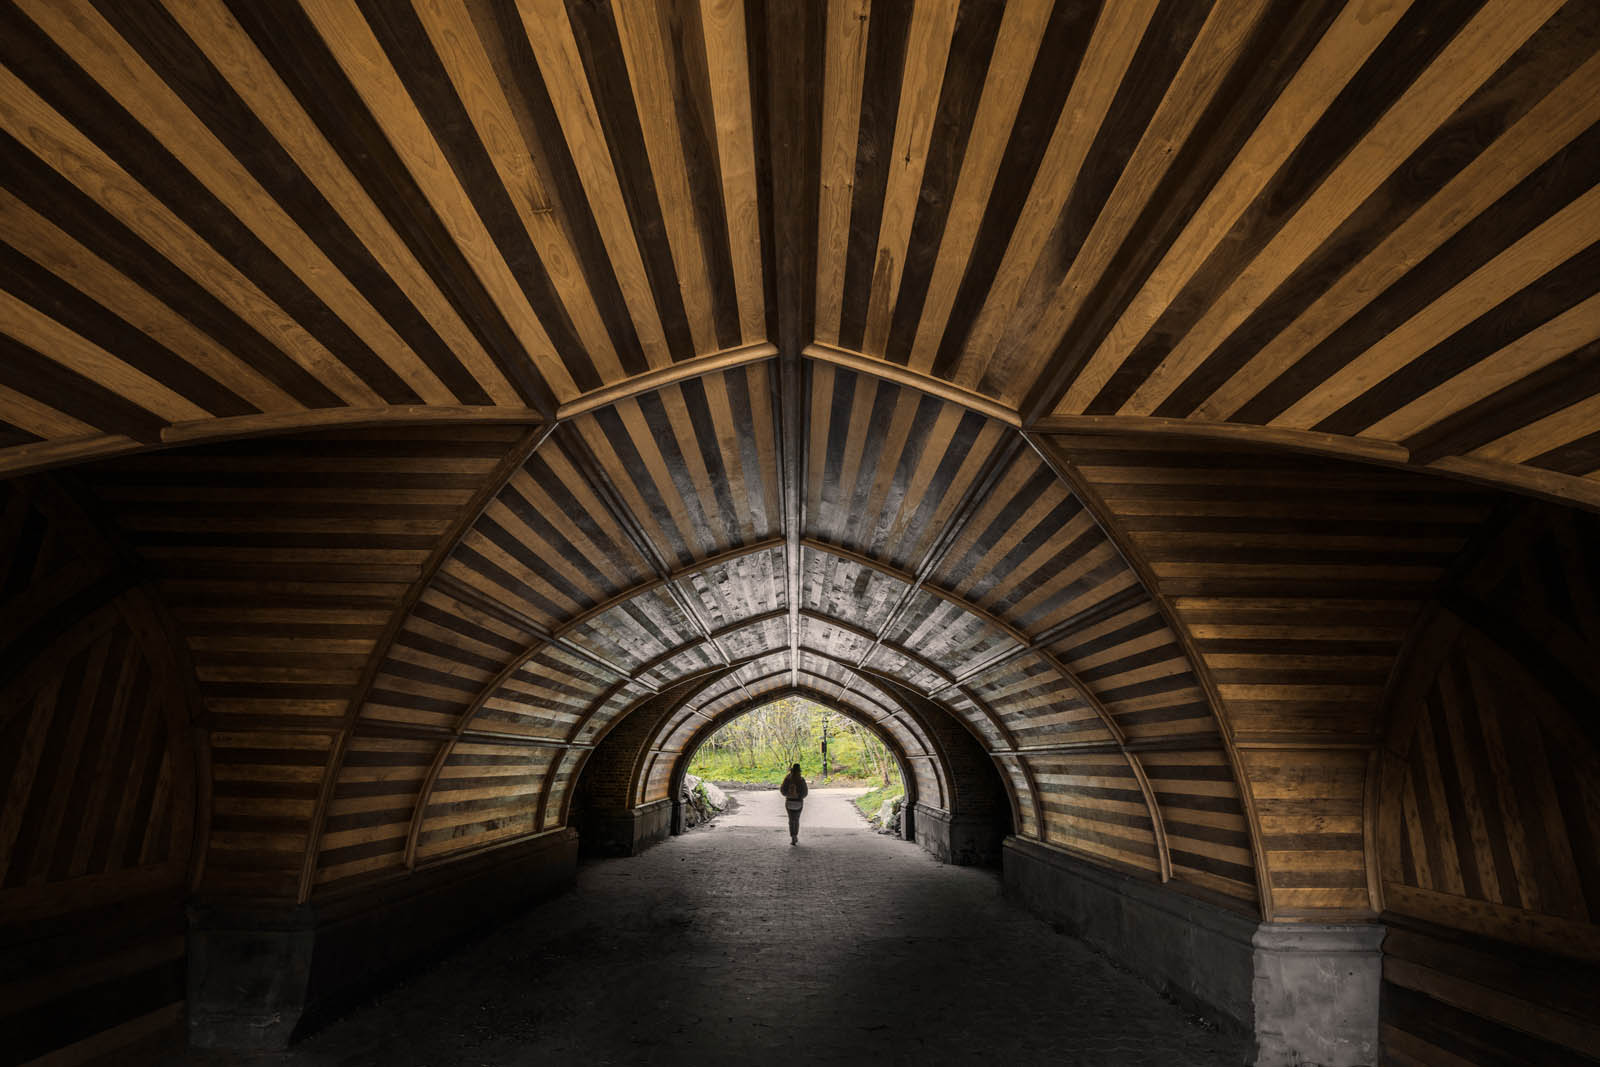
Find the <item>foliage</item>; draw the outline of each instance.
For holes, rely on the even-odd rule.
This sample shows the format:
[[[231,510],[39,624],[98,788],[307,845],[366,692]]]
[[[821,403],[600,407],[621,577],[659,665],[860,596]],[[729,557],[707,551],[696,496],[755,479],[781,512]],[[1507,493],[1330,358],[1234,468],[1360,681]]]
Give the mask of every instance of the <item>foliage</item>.
[[[861,783],[892,785],[900,781],[898,765],[892,754],[870,730],[847,717],[804,698],[792,697],[775,701],[727,723],[703,743],[689,764],[689,773],[709,780],[777,784],[794,763],[799,763],[809,782],[842,785]],[[828,769],[823,771],[821,745],[825,728],[828,741]]]
[[[856,799],[855,803],[865,816],[870,819],[875,818],[878,814],[886,800],[890,801],[905,794],[903,784],[897,779],[894,783],[888,786],[881,786]]]

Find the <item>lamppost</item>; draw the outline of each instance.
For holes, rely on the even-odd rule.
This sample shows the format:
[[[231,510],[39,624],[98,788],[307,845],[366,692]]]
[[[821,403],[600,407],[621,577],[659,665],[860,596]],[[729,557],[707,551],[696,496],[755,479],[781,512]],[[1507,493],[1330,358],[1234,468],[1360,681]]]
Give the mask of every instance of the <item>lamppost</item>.
[[[821,765],[822,777],[824,784],[828,776],[828,734],[829,714],[825,711],[822,718]]]

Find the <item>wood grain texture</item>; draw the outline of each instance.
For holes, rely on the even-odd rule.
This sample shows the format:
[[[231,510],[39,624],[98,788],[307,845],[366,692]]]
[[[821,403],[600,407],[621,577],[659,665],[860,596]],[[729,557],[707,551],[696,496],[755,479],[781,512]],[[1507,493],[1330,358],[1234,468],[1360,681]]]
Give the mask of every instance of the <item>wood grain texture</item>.
[[[1597,494],[1594,203],[1600,24],[1591,5],[1543,3],[817,3],[676,0],[658,5],[334,0],[280,3],[21,2],[0,10],[0,471],[105,460],[81,471],[184,627],[215,744],[207,891],[277,897],[298,853],[302,899],[561,826],[588,749],[641,702],[702,676],[709,685],[674,731],[800,687],[913,737],[896,710],[906,692],[960,721],[1010,781],[1017,829],[1195,891],[1262,896],[1271,918],[1351,917],[1375,903],[1362,832],[1385,691],[1411,625],[1489,511],[1489,495],[1426,469],[1592,504]],[[1046,798],[1105,776],[1142,798],[1144,830]],[[492,477],[531,422],[553,429],[547,445]],[[1016,432],[1026,424],[1082,476],[1075,484]],[[27,560],[29,520],[14,517],[0,544]],[[1518,661],[1483,652],[1481,669],[1510,678]],[[644,778],[660,787],[673,773],[660,748]]]
[[[0,377],[0,470],[22,470],[151,443],[248,434],[258,414],[356,423],[387,407],[556,410],[696,358],[762,342],[819,343],[1019,423],[1054,417],[1164,418],[1271,432],[1303,430],[1500,482],[1593,504],[1595,408],[1584,351],[1594,340],[1592,222],[1600,21],[1587,5],[1506,1],[1428,5],[1357,0],[1294,4],[830,3],[792,14],[737,0],[683,0],[651,7],[498,1],[251,5],[24,1],[5,11],[3,226],[5,358]]]

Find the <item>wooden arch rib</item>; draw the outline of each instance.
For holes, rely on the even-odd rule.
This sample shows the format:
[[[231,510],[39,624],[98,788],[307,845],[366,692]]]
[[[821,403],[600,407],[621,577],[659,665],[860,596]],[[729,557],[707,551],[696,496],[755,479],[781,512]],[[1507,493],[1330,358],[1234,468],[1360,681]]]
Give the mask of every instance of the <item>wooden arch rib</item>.
[[[763,660],[787,654],[790,649],[782,647],[748,657],[733,666],[713,668],[705,672],[703,684],[684,693],[678,703],[662,721],[663,726],[673,714],[701,699],[706,691],[737,670]],[[913,717],[908,723],[901,715],[907,711],[880,684],[875,672],[859,670],[846,660],[829,653],[809,648],[802,648],[802,652],[834,664],[849,673],[862,675],[871,687],[882,694],[892,707],[900,707],[900,712],[888,711],[886,717],[898,720],[915,735],[926,735],[926,728]],[[749,680],[744,684],[754,685],[768,679],[791,673],[791,666],[786,665],[780,669]],[[632,708],[618,714],[608,726],[608,730],[632,712]],[[702,715],[697,706],[690,709],[693,714]],[[653,733],[647,743],[653,743],[657,733]],[[924,744],[931,743],[931,737],[923,737]]]
[[[1075,494],[1152,599],[1169,629],[1174,634],[1200,683],[1211,709],[1245,814],[1256,878],[1258,905],[1263,921],[1273,921],[1272,889],[1254,797],[1226,715],[1220,693],[1194,637],[1164,593],[1154,573],[1098,492],[1077,472],[1072,463],[1025,431],[1023,436],[1047,466]],[[1157,821],[1164,868],[1169,864],[1162,825]],[[1145,789],[1149,787],[1143,771],[1136,759],[1129,760]]]
[[[706,569],[784,546],[783,538],[771,538],[722,552],[661,575],[653,576],[582,612],[547,633],[536,632],[535,638],[477,693],[462,716],[470,719],[512,675],[542,650],[565,639],[581,625],[614,608],[673,581],[686,580]],[[1042,652],[1028,635],[987,610],[953,592],[925,582],[920,588],[972,615],[1024,646],[1027,651]],[[916,579],[909,572],[857,552],[811,538],[801,538],[801,546],[861,565],[909,586]],[[705,635],[667,652],[632,672],[612,671],[620,676],[619,686],[634,682],[654,666],[706,641]],[[946,678],[949,673],[923,660],[916,654],[892,645],[892,650]],[[715,631],[715,637],[724,636],[766,617],[761,615]],[[815,616],[831,624],[852,627],[829,617]],[[615,686],[596,702],[602,704],[615,690]],[[857,629],[860,636],[871,638],[876,636]],[[1001,732],[1009,736],[1002,723]]]
[[[999,715],[979,696],[957,685],[954,676],[912,650],[884,642],[884,647],[942,679],[941,689],[955,687],[988,717],[996,731],[1015,749],[1014,737]],[[639,684],[638,679],[661,664],[707,642],[707,637],[699,637],[672,649],[643,664],[628,676],[621,679],[597,696],[569,732],[569,739],[575,738],[592,715],[618,692],[631,684]],[[802,609],[798,615],[839,629],[870,641],[876,636],[872,632],[822,613]],[[784,609],[755,616],[716,631],[714,636],[725,636],[784,617],[790,612]],[[802,645],[797,651],[819,656],[846,668],[853,675],[872,679],[877,673],[862,665]],[[781,653],[795,651],[784,645],[743,659],[740,665]],[[492,692],[485,692],[475,704],[474,710],[493,696]],[[502,681],[516,672],[510,670]],[[790,669],[798,669],[798,663],[793,663]]]
[[[912,710],[886,690],[869,674],[866,682],[875,691],[881,693],[891,710],[884,710],[885,719],[897,722],[916,738],[933,760],[940,789],[947,795],[951,787],[951,779],[933,734]],[[663,714],[656,727],[644,742],[641,751],[647,751],[659,741],[663,732],[679,711],[702,697],[706,691],[717,684],[722,677],[712,677],[693,690],[685,692],[676,706]],[[820,689],[790,684],[753,697],[739,705],[739,715],[772,700],[780,699],[784,693],[804,688],[817,693],[819,702],[837,709],[842,700],[828,696]],[[751,686],[790,675],[791,669],[787,665],[749,680],[746,684]],[[718,720],[725,722],[738,715],[729,713],[710,717],[696,707],[690,709],[691,714],[712,723]],[[849,672],[855,673],[847,663],[835,657],[806,648],[807,652],[834,663]],[[800,674],[823,681],[831,681],[824,676],[801,669]],[[781,649],[757,658],[762,659],[787,651]],[[881,708],[883,704],[874,699],[873,704]],[[626,717],[625,713],[617,717],[617,722]]]
[[[327,815],[355,725],[394,642],[413,608],[435,579],[439,570],[508,482],[551,435],[556,426],[552,423],[528,430],[494,468],[458,518],[434,548],[389,619],[379,640],[375,643],[341,721],[324,774],[314,811],[302,864],[297,900],[302,903],[310,898]]]
[[[1029,422],[1015,409],[924,372],[861,353],[815,343],[805,345],[802,357],[825,362],[916,390],[1033,434],[1079,433],[1192,438],[1236,443],[1418,470],[1600,511],[1600,483],[1527,466],[1446,456],[1424,462],[1399,443],[1333,433],[1205,419],[1126,415],[1043,415]],[[116,434],[43,441],[11,447],[0,454],[0,476],[10,477],[39,470],[149,451],[257,437],[387,426],[438,424],[486,424],[547,425],[552,413],[529,407],[433,405],[320,408],[286,413],[215,417],[169,425],[151,442]],[[695,357],[584,393],[554,409],[555,424],[673,383],[774,358],[778,349],[766,341]]]
[[[472,717],[492,692],[487,689],[463,716],[441,746],[420,786],[408,830],[403,863],[408,868],[414,868],[421,831],[434,788],[454,749],[468,731]],[[683,699],[662,720],[664,724],[671,715],[712,686],[752,663],[771,656],[783,654],[787,649],[777,649],[716,666],[703,672],[703,684],[684,695]],[[604,735],[587,745],[577,746],[571,739],[577,736],[585,719],[574,725],[566,740],[545,739],[533,742],[528,747],[550,749],[593,748]],[[897,719],[926,744],[931,743],[924,728],[914,720],[908,724],[891,712],[888,717]],[[807,648],[805,652],[834,663],[848,670],[853,670],[848,663],[827,653]],[[633,706],[616,716],[611,725],[618,723],[638,706],[636,701]],[[696,677],[692,675],[674,681],[673,685],[680,685]],[[552,760],[550,776],[557,772],[557,762]],[[544,795],[548,795],[552,779],[547,779]],[[582,763],[573,768],[573,774],[581,773]],[[507,677],[515,670],[509,667],[504,673]],[[645,700],[657,694],[650,693],[640,699]],[[594,707],[603,705],[603,698]],[[787,668],[777,674],[789,673]],[[650,743],[656,738],[653,732]]]

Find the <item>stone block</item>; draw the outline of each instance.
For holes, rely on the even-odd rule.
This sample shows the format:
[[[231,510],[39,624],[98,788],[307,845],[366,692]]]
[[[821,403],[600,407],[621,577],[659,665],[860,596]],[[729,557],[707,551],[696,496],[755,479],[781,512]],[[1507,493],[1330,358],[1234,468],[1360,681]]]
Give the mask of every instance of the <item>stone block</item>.
[[[1354,1067],[1376,1063],[1383,927],[1375,924],[1327,925],[1264,923],[1242,911],[1153,882],[1112,871],[1040,843],[1013,838],[1004,843],[1004,883],[1008,897],[1069,933],[1089,943],[1184,1006],[1226,1028],[1255,1036],[1255,1067]]]
[[[190,906],[187,1018],[191,1046],[245,1050],[278,1050],[355,1002],[458,947],[469,938],[506,921],[532,905],[570,887],[576,875],[577,834],[566,829],[318,899],[307,905],[202,901]]]

